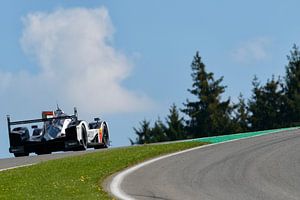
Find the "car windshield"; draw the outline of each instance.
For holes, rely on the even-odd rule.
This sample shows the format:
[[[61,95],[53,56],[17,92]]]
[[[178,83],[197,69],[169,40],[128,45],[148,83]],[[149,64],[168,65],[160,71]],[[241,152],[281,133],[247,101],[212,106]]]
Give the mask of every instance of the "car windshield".
[[[65,119],[55,119],[49,122],[47,122],[46,127],[46,131],[50,136],[54,138],[58,136],[57,135],[61,132]]]
[[[61,131],[63,127],[65,120],[66,119],[56,119],[58,118],[54,119],[45,123],[45,126],[46,132],[50,137],[55,138],[56,138],[59,133],[61,133]],[[59,109],[55,111],[54,114],[55,117],[62,117],[67,115],[61,110]]]

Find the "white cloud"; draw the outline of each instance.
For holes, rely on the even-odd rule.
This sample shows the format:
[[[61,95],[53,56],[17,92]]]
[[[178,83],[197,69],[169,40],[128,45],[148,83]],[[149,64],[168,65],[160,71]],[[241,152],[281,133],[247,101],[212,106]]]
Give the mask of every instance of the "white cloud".
[[[20,40],[22,48],[27,55],[33,58],[39,68],[37,72],[23,71],[13,75],[10,73],[0,73],[0,90],[2,96],[7,96],[17,94],[20,104],[37,105],[44,107],[55,105],[56,101],[63,105],[76,106],[88,113],[105,113],[132,112],[144,110],[151,106],[152,102],[143,94],[138,94],[125,88],[121,83],[131,74],[132,64],[126,56],[117,51],[111,44],[114,31],[107,9],[103,7],[95,9],[76,8],[72,9],[58,9],[51,13],[41,12],[37,12],[29,14],[23,18],[24,28],[22,36]]]
[[[232,58],[237,62],[242,63],[248,63],[265,60],[266,59],[270,57],[269,52],[268,54],[268,49],[271,43],[271,40],[267,38],[261,37],[259,38],[252,39],[241,44],[240,44],[238,48],[231,53]]]

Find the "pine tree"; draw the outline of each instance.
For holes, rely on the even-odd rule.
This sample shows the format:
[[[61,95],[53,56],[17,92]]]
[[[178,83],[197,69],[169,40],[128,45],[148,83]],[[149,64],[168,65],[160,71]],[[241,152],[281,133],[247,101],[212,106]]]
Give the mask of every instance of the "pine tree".
[[[290,55],[287,56],[288,61],[288,65],[286,67],[285,87],[285,91],[287,99],[287,112],[285,117],[285,121],[291,125],[299,124],[300,120],[300,54],[299,47],[294,44],[294,45],[291,51],[290,50]]]
[[[238,103],[233,107],[235,107],[235,111],[234,113],[235,115],[233,119],[234,128],[234,132],[236,133],[245,132],[249,130],[249,113],[247,105],[245,102],[245,98],[244,100],[242,93],[241,95],[241,92],[238,98]]]
[[[286,124],[284,122],[282,119],[282,115],[285,110],[285,101],[284,90],[282,82],[279,77],[276,81],[273,75],[272,79],[267,81],[266,85],[261,86],[256,77],[253,81],[253,93],[252,98],[249,102],[249,110],[251,114],[250,121],[252,130],[261,130],[277,128],[282,127]]]
[[[143,121],[139,123],[140,127],[138,128],[133,128],[135,132],[135,133],[137,136],[136,141],[134,142],[130,139],[131,144],[142,144],[149,143],[151,137],[151,133],[150,122],[145,119]]]
[[[159,117],[155,122],[153,128],[151,128],[151,137],[149,141],[146,143],[151,143],[167,141],[168,139],[167,135],[166,134],[166,128],[162,121],[161,121]]]
[[[223,77],[216,80],[214,78],[214,74],[210,72],[206,72],[205,66],[201,59],[197,51],[191,66],[192,70],[192,74],[191,74],[193,81],[192,89],[187,90],[196,97],[195,101],[186,100],[185,107],[182,111],[190,117],[186,122],[188,131],[195,137],[209,136],[213,134],[217,134],[224,133],[228,132],[231,125],[230,113],[231,111],[229,104],[230,104],[230,98],[226,101],[221,101],[221,96],[225,91],[226,87],[221,85],[222,80],[223,82]]]
[[[259,126],[260,121],[259,116],[260,109],[264,106],[263,105],[261,101],[262,92],[260,87],[260,83],[258,80],[257,76],[255,76],[252,82],[253,89],[252,90],[252,96],[248,103],[249,111],[251,115],[249,119],[251,130],[259,130],[260,124]]]
[[[175,140],[185,139],[186,138],[184,126],[184,120],[183,118],[179,116],[179,112],[176,105],[174,103],[169,110],[170,113],[169,114],[166,119],[167,127],[166,132],[168,139],[172,141]]]

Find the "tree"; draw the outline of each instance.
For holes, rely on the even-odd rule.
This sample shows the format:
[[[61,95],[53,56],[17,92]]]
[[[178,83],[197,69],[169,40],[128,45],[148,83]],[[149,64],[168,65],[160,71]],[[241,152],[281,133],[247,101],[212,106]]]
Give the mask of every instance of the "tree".
[[[235,110],[234,114],[235,114],[233,118],[234,129],[236,133],[245,132],[249,130],[249,113],[247,105],[245,102],[245,98],[244,100],[242,93],[241,95],[241,92],[238,98],[238,103],[234,106]]]
[[[145,119],[143,121],[139,123],[140,127],[141,128],[133,128],[137,137],[135,143],[133,140],[129,139],[132,145],[135,144],[142,144],[147,143],[149,142],[151,137],[151,133],[150,122]]]
[[[249,102],[249,110],[251,114],[250,121],[252,130],[260,130],[278,128],[285,126],[285,122],[282,119],[282,115],[285,111],[285,107],[286,103],[284,93],[284,88],[280,76],[276,81],[273,75],[272,79],[267,81],[266,85],[260,87],[257,77],[254,78],[253,83],[254,89],[253,87],[253,92],[252,97]]]
[[[257,76],[255,76],[252,82],[253,89],[252,90],[252,96],[248,103],[249,108],[249,112],[251,113],[249,120],[251,126],[251,130],[254,130],[259,129],[257,128],[261,126],[259,124],[261,123],[259,117],[259,113],[261,110],[263,106],[263,103],[261,102],[262,98],[261,99],[262,93],[260,86],[260,82],[258,80]]]
[[[179,112],[175,104],[173,104],[169,110],[170,113],[169,114],[166,119],[167,126],[166,133],[168,140],[172,140],[170,141],[176,140],[185,139],[186,137],[184,125],[184,120],[183,118],[179,116]]]
[[[288,65],[286,67],[285,87],[285,91],[287,99],[287,110],[286,114],[285,121],[290,124],[293,125],[300,122],[300,54],[299,47],[294,44],[291,51],[290,50],[290,55],[287,56],[288,61]]]
[[[229,105],[231,100],[221,101],[221,96],[225,91],[226,86],[222,86],[221,83],[223,81],[223,77],[216,80],[214,78],[214,74],[210,72],[206,72],[205,66],[201,59],[197,51],[191,66],[192,70],[192,74],[191,74],[193,81],[192,89],[187,90],[197,98],[194,102],[189,100],[184,104],[185,108],[181,110],[190,118],[186,122],[188,131],[195,137],[199,137],[208,136],[215,134],[225,133],[229,131],[229,127],[231,127],[231,121],[230,117],[231,109]]]
[[[151,130],[151,137],[149,141],[146,143],[151,143],[167,141],[168,139],[167,135],[166,134],[166,127],[160,119],[161,118],[159,118],[155,121],[153,129],[152,127]]]
[[[138,144],[143,144],[159,142],[167,141],[168,139],[167,135],[166,134],[166,129],[167,129],[159,117],[155,122],[154,125],[154,127],[151,127],[150,122],[151,121],[144,120],[138,124],[141,126],[138,128],[133,128],[137,137],[135,141],[129,138],[131,145]]]

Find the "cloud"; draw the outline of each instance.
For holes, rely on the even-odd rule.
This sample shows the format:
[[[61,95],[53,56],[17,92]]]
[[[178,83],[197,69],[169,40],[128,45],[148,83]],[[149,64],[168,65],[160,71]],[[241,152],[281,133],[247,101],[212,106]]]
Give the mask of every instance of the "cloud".
[[[232,51],[231,55],[234,60],[235,61],[241,63],[250,63],[264,60],[270,57],[269,52],[268,54],[268,49],[271,43],[271,39],[261,37],[259,38],[252,39],[241,44],[239,46],[236,50]]]
[[[59,9],[49,13],[43,12],[37,12],[31,13],[23,18],[24,28],[20,41],[23,51],[36,62],[38,69],[34,72],[26,71],[26,68],[14,74],[7,72],[0,72],[0,91],[2,96],[12,95],[18,99],[20,104],[24,104],[29,106],[36,105],[47,107],[55,105],[56,101],[64,105],[76,106],[87,113],[109,113],[132,112],[141,111],[146,109],[152,105],[152,101],[144,94],[139,94],[126,88],[122,85],[122,81],[128,78],[132,69],[132,64],[128,58],[123,54],[117,51],[112,45],[114,29],[106,8],[103,7],[94,9],[79,8],[67,9]]]

